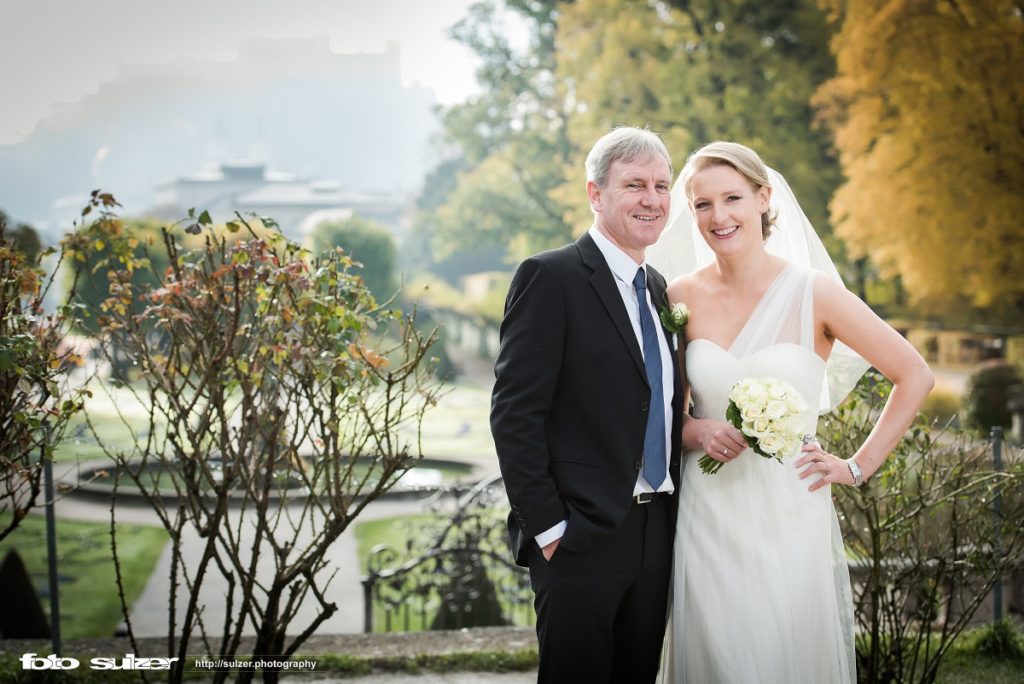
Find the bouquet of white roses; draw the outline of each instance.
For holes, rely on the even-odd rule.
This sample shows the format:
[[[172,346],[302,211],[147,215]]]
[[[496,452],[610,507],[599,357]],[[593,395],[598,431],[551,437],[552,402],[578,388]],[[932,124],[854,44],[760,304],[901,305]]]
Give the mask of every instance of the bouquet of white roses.
[[[802,443],[802,432],[799,416],[809,408],[802,396],[789,384],[773,377],[746,378],[736,383],[730,392],[726,418],[733,426],[740,430],[750,448],[762,457],[777,459],[781,464],[783,455],[796,451]],[[699,459],[699,466],[704,474],[715,474],[724,464],[706,454]]]

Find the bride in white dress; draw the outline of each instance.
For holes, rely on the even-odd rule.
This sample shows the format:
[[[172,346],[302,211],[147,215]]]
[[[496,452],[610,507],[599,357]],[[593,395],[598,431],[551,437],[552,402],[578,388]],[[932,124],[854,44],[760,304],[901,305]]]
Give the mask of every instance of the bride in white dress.
[[[755,152],[739,144],[717,142],[692,154],[672,194],[675,219],[647,259],[668,276],[684,272],[668,286],[669,303],[684,302],[691,312],[679,358],[694,406],[683,430],[684,449],[674,566],[673,596],[663,678],[669,682],[813,684],[856,681],[851,590],[841,536],[829,486],[854,485],[871,476],[905,432],[934,382],[930,370],[915,349],[843,286],[835,269],[781,176],[768,171]],[[838,404],[866,368],[865,359],[895,384],[871,436],[847,459],[823,451],[815,441],[784,457],[782,464],[753,454],[738,430],[724,420],[730,388],[741,378],[771,376],[786,381],[801,393],[811,408],[803,415],[805,433],[814,436],[819,414]],[[703,474],[696,461],[705,453],[724,464],[715,475]],[[776,213],[782,227],[767,241]],[[695,251],[696,263],[678,264]]]

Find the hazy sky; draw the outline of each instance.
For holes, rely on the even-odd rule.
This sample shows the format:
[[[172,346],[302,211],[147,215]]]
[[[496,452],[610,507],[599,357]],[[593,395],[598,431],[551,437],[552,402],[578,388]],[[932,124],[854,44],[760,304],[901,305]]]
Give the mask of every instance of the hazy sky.
[[[446,29],[463,17],[472,0],[0,0],[0,144],[15,142],[30,132],[54,102],[75,102],[117,73],[117,63],[160,63],[183,57],[229,59],[236,56],[239,43],[249,38],[302,37],[328,34],[333,52],[382,52],[387,40],[400,41],[403,81],[433,87],[440,103],[458,102],[475,90],[473,75],[477,63],[470,52],[447,37]]]

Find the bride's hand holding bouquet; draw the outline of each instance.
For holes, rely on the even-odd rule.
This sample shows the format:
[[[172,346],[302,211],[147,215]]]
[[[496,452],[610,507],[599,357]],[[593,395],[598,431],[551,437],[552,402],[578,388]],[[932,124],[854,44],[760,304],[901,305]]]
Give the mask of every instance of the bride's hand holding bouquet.
[[[782,457],[799,449],[803,432],[799,418],[809,407],[801,395],[788,383],[773,377],[755,378],[745,378],[736,383],[730,392],[726,418],[743,436],[747,446],[760,456],[782,462]],[[698,463],[705,474],[715,474],[723,466],[723,461],[712,457],[709,453],[701,457]]]

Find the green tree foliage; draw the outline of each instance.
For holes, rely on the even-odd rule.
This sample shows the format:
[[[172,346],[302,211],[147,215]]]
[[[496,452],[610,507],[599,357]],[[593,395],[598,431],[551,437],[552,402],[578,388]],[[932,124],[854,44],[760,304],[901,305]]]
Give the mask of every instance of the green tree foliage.
[[[899,275],[912,300],[942,302],[944,312],[957,309],[950,301],[990,308],[988,319],[1018,320],[1024,305],[1024,239],[1020,216],[1024,215],[1024,84],[1019,72],[1024,61],[1024,21],[1020,2],[1007,0],[822,0],[839,28],[833,42],[839,73],[816,94],[824,120],[834,132],[845,179],[830,207],[837,232],[857,255],[869,255],[885,276]]]
[[[396,268],[396,248],[391,232],[384,226],[371,220],[356,216],[341,221],[320,223],[313,230],[310,237],[313,250],[319,253],[339,247],[356,262],[353,271],[363,276],[368,288],[378,301],[386,301],[394,295],[397,289],[395,272]]]
[[[840,177],[825,132],[813,128],[809,100],[818,85],[833,74],[825,16],[812,0],[786,0],[777,4],[742,0],[659,3],[607,0],[582,3],[490,0],[476,4],[453,34],[484,60],[478,76],[484,92],[473,100],[443,111],[445,139],[461,156],[454,185],[437,184],[445,199],[422,220],[434,230],[435,245],[502,244],[516,257],[563,243],[584,230],[592,220],[585,197],[583,160],[593,141],[617,124],[648,125],[663,134],[680,167],[688,151],[712,139],[727,138],[748,143],[788,177],[813,223],[828,237],[827,202]],[[531,35],[528,49],[516,53],[497,19],[503,7],[522,20]]]
[[[564,182],[563,171],[572,154],[566,131],[568,113],[555,82],[555,41],[559,3],[554,0],[484,0],[472,6],[467,17],[453,28],[452,36],[473,51],[483,61],[476,76],[484,92],[466,102],[441,111],[449,162],[445,170],[452,182],[435,177],[425,191],[427,208],[418,221],[419,228],[432,231],[432,246],[439,259],[463,248],[500,245],[517,257],[566,242],[572,233],[565,219],[566,207],[550,193]],[[505,35],[501,19],[505,11],[526,26],[530,37],[526,50],[518,51]]]
[[[151,249],[161,241],[160,225],[156,220],[144,218],[120,220],[112,227],[116,229],[117,249],[131,251],[115,255],[110,237],[83,231],[76,235],[76,248],[68,262],[68,274],[71,294],[70,303],[81,311],[76,322],[83,330],[91,334],[99,330],[102,317],[108,313],[105,303],[110,295],[109,260],[113,258],[129,260],[133,265],[131,273],[135,287],[145,285],[154,286],[159,283],[169,265],[166,254],[159,250]],[[87,238],[93,240],[86,250],[84,242]],[[139,306],[137,302],[128,305],[138,311]],[[82,217],[88,216],[91,210]]]
[[[825,134],[814,129],[809,101],[817,86],[832,74],[834,66],[828,50],[828,24],[812,0],[759,1],[755,0],[701,0],[638,4],[629,0],[606,0],[566,5],[559,23],[559,81],[573,112],[568,131],[577,151],[566,174],[569,182],[559,195],[566,202],[570,194],[580,195],[583,179],[582,159],[592,142],[616,124],[647,125],[664,136],[678,172],[688,154],[698,146],[716,139],[734,140],[751,146],[786,177],[815,227],[828,236],[827,202],[840,177]],[[586,203],[576,201],[572,220],[577,229],[590,224]]]
[[[9,223],[9,217],[0,209],[0,225],[6,226],[4,240],[25,257],[26,262],[35,264],[42,251],[42,243],[36,230],[28,224],[20,224],[12,227]]]

